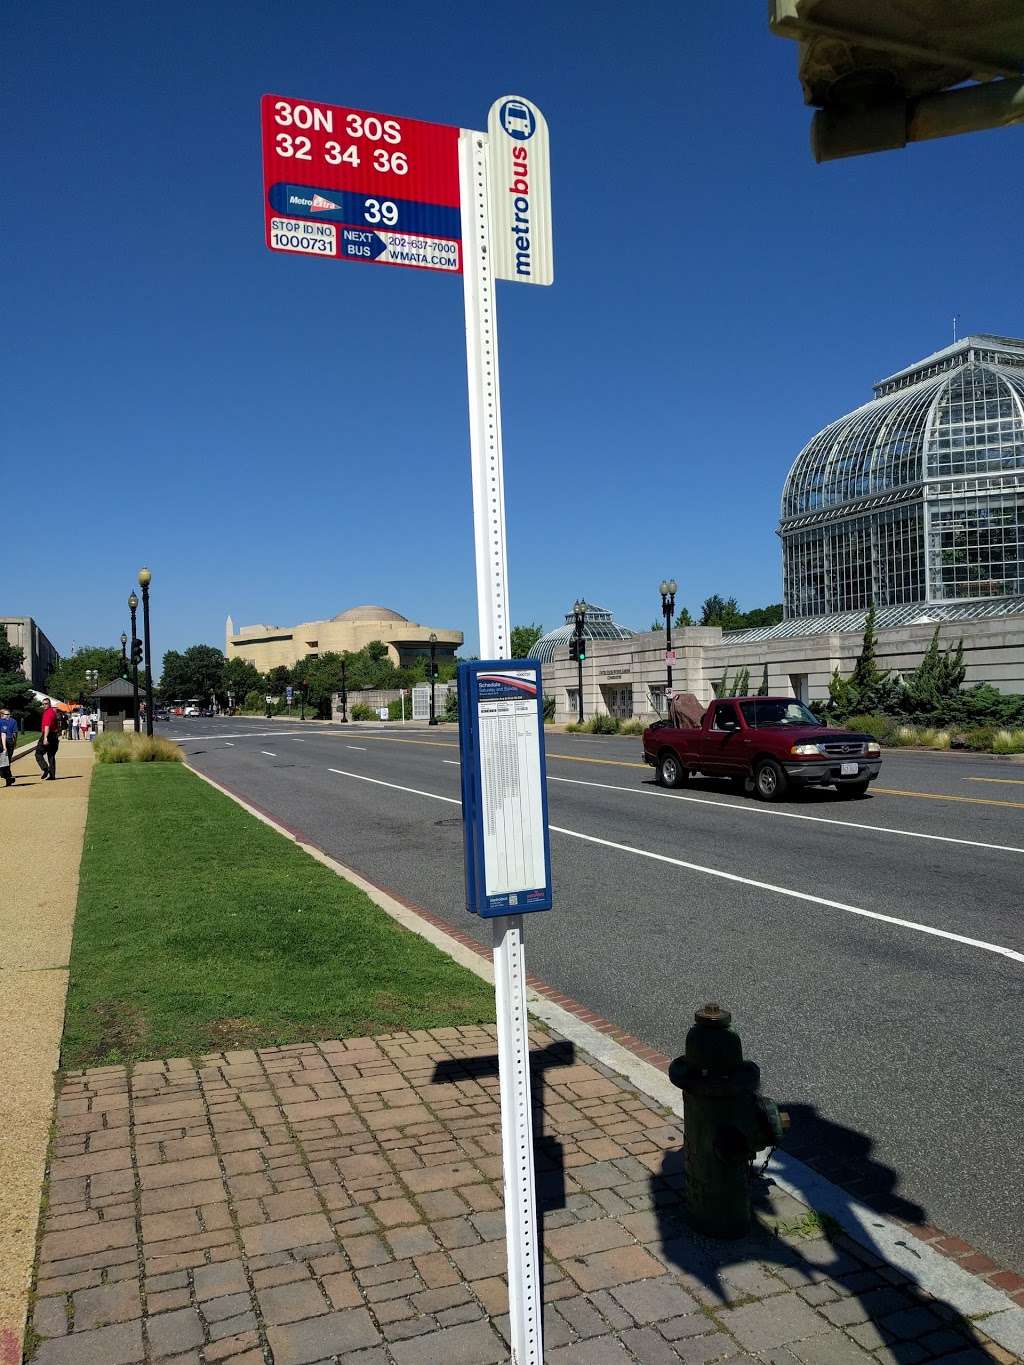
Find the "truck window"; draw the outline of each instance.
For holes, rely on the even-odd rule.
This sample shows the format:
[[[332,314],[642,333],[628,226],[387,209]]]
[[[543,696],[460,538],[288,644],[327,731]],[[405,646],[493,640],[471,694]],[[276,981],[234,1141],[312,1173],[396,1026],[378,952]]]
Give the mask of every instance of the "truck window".
[[[734,703],[730,702],[716,704],[711,729],[717,731],[730,731],[739,728],[740,724]]]
[[[752,728],[786,725],[817,725],[818,721],[802,703],[796,700],[788,701],[784,699],[766,699],[740,702],[740,706],[747,724]]]

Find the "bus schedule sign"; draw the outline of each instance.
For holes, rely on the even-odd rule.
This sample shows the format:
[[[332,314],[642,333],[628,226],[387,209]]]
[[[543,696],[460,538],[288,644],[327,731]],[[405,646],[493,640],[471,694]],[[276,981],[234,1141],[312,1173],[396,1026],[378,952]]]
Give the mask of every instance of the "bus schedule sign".
[[[273,95],[264,95],[261,106],[266,244],[272,251],[461,273],[462,261],[459,167],[459,128]]]

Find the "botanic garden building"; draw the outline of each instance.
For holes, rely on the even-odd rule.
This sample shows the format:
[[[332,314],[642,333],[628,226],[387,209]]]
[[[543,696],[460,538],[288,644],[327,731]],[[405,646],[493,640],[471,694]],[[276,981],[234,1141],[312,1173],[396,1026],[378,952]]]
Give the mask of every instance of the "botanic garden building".
[[[664,710],[669,666],[674,687],[707,701],[723,683],[748,675],[751,684],[813,702],[825,699],[834,670],[849,677],[860,651],[868,608],[877,607],[878,666],[904,677],[919,664],[937,628],[942,648],[963,641],[967,685],[986,682],[1006,693],[1024,693],[1024,340],[974,334],[875,384],[873,400],[828,425],[802,449],[784,482],[779,530],[783,548],[784,619],[776,625],[724,632],[715,626],[674,630],[672,660],[666,659],[664,632],[632,632],[611,622],[610,614],[595,609],[582,681],[584,712],[643,717]],[[557,719],[573,719],[579,705],[579,668],[568,657],[569,623],[539,641],[534,651],[544,662],[544,692],[555,696]],[[686,580],[685,555],[664,569]]]
[[[877,606],[985,602],[1024,595],[1024,341],[992,336],[971,336],[874,385],[874,400],[831,423],[805,446],[792,466],[784,488],[779,532],[784,548],[784,600],[786,617],[807,617],[863,609],[873,601]]]

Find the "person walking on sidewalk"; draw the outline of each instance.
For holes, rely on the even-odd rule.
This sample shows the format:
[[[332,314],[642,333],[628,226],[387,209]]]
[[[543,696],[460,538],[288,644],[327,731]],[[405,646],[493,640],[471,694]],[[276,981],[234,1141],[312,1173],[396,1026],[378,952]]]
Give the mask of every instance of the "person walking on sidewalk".
[[[34,753],[42,774],[41,780],[56,780],[56,755],[59,744],[60,724],[58,713],[47,697],[44,701],[44,707],[41,719],[41,734]]]
[[[81,716],[80,711],[76,711],[71,714],[69,725],[70,725],[70,736],[71,740],[78,740]]]
[[[7,708],[0,708],[0,775],[4,780],[5,787],[10,787],[16,784],[13,772],[13,759],[16,746],[16,739],[18,728],[17,723]]]

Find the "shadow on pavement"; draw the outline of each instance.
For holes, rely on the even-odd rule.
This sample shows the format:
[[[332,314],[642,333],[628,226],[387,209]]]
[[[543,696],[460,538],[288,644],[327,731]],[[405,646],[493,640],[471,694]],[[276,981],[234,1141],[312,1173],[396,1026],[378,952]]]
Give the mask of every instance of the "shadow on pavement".
[[[769,1175],[752,1171],[753,1228],[746,1238],[725,1242],[696,1234],[687,1228],[685,1156],[682,1149],[666,1152],[659,1172],[652,1176],[650,1192],[658,1224],[662,1256],[696,1298],[713,1311],[748,1299],[779,1293],[778,1278],[868,1353],[886,1348],[885,1360],[895,1365],[950,1357],[950,1365],[991,1365],[993,1357],[979,1345],[983,1339],[957,1310],[919,1289],[907,1276],[887,1264],[884,1249],[849,1239],[834,1216],[813,1211],[813,1190],[808,1190],[806,1206],[781,1189]],[[810,1105],[781,1102],[780,1107],[790,1115],[795,1142],[786,1141],[786,1149],[832,1181],[854,1171],[859,1193],[837,1190],[849,1207],[868,1202],[892,1216],[917,1225],[927,1222],[926,1210],[897,1193],[899,1173],[872,1157],[872,1137],[832,1122]],[[817,1153],[814,1157],[793,1151],[797,1145]],[[841,1359],[855,1359],[851,1342]],[[812,1359],[826,1361],[827,1354],[815,1354]],[[813,1340],[799,1344],[798,1349],[814,1345]]]

